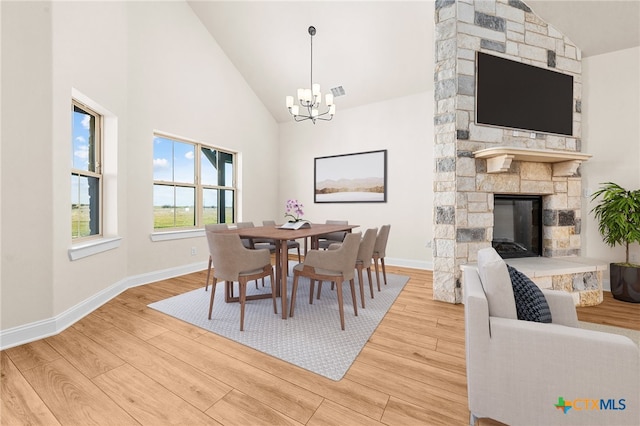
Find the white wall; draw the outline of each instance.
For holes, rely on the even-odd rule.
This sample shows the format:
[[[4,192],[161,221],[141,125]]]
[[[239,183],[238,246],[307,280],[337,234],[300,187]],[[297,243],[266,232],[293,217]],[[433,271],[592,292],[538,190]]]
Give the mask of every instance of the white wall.
[[[594,156],[581,166],[584,188],[590,193],[596,191],[602,183],[611,181],[629,189],[640,189],[640,80],[640,48],[637,47],[583,59],[583,130],[582,150]],[[624,247],[618,246],[612,249],[603,242],[598,230],[598,225],[590,211],[595,204],[589,198],[583,198],[583,232],[587,237],[582,239],[583,249],[583,256],[614,262],[624,261]],[[632,248],[632,261],[640,264],[640,248],[636,243]]]
[[[52,65],[50,4],[35,2],[14,3],[2,2],[1,32],[2,74],[1,88],[2,92],[1,118],[2,124],[2,162],[0,166],[2,193],[0,207],[2,211],[1,236],[0,243],[2,247],[0,325],[2,329],[16,325],[34,321],[51,316],[53,292],[52,285],[53,266],[51,230],[53,226],[52,146],[51,142],[52,126],[51,104],[52,100],[52,86],[51,81]]]
[[[207,259],[208,255],[206,240],[202,238],[168,242],[151,242],[149,236],[153,232],[152,213],[152,152],[151,133],[155,129],[241,152],[242,165],[241,219],[259,222],[275,214],[277,189],[278,129],[275,121],[185,2],[128,2],[129,36],[129,75],[128,136],[133,141],[128,147],[128,210],[127,225],[130,230],[129,250],[130,256],[128,274],[137,274]],[[189,254],[191,246],[197,246],[197,260]]]
[[[152,243],[152,130],[160,130],[241,152],[244,190],[240,197],[245,220],[257,220],[277,214],[278,126],[185,2],[1,2],[2,12],[2,204],[1,331],[46,321],[56,332],[56,318],[132,277],[192,264],[206,264],[208,253],[205,237]],[[114,224],[122,243],[119,248],[71,262],[66,252],[70,247],[71,90],[75,88],[117,116],[117,183]],[[198,256],[190,256],[192,245],[198,248]]]
[[[278,198],[280,207],[278,219],[282,220],[286,199],[297,198],[305,205],[305,219],[321,223],[328,219],[348,219],[349,223],[361,225],[356,231],[391,223],[391,230],[387,250],[387,263],[431,269],[432,254],[426,243],[432,240],[433,175],[433,92],[424,92],[414,95],[345,110],[339,110],[339,98],[335,98],[338,109],[333,121],[314,124],[308,122],[280,124],[280,150],[281,154]],[[360,203],[314,204],[314,158],[318,157],[378,150],[388,149],[387,180],[387,203]]]

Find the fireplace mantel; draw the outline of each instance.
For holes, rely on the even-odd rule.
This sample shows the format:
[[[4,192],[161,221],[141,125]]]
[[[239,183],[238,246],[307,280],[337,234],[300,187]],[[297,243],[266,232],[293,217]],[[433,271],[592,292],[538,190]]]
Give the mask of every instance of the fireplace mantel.
[[[474,158],[487,159],[487,173],[500,173],[508,171],[513,160],[519,161],[553,163],[553,176],[573,176],[582,162],[587,160],[593,155],[578,152],[547,150],[544,149],[540,150],[524,148],[510,147],[493,147],[473,152]]]

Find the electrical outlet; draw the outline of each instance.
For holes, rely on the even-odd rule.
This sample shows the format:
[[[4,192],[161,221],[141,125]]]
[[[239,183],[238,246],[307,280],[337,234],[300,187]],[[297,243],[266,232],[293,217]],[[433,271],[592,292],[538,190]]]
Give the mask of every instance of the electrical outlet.
[[[191,255],[194,256],[197,254],[197,250],[196,247],[191,247]]]

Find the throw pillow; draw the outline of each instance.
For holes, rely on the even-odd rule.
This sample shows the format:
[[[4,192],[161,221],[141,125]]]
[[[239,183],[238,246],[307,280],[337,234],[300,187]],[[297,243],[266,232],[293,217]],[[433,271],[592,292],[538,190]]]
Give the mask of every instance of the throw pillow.
[[[481,282],[488,302],[489,314],[491,316],[513,319],[517,319],[517,313],[511,281],[506,263],[492,247],[478,250],[478,270]]]
[[[552,323],[551,311],[544,295],[535,283],[532,282],[526,275],[514,268],[507,265],[508,270],[511,280],[514,295],[517,314],[517,318],[520,320],[548,323]]]

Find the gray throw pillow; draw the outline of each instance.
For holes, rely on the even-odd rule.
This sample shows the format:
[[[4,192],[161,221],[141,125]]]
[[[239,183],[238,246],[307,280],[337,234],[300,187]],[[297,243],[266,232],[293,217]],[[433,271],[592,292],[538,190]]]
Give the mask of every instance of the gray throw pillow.
[[[511,279],[518,320],[522,320],[546,323],[552,323],[551,311],[544,295],[535,283],[534,283],[525,275],[507,264],[507,268]]]

